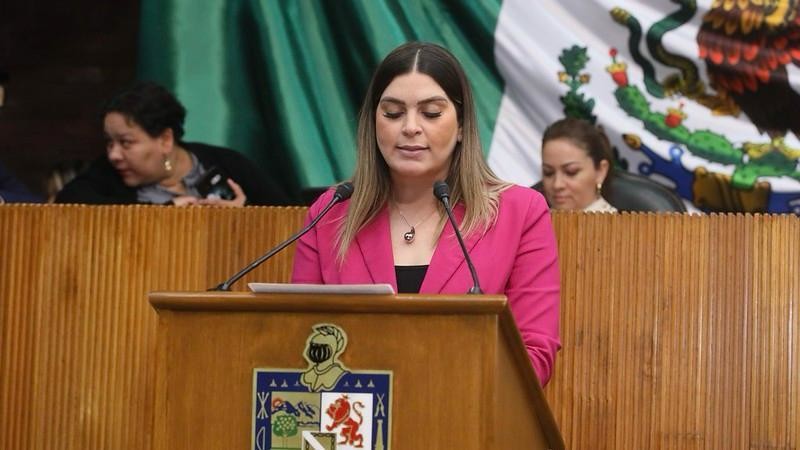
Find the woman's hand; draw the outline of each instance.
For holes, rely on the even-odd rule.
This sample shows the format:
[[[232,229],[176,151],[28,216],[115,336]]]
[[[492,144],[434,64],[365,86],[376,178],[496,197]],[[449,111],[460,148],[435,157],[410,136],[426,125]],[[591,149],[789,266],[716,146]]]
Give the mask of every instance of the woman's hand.
[[[235,194],[234,198],[230,200],[225,200],[216,198],[208,199],[200,199],[198,203],[202,205],[209,205],[229,207],[244,207],[247,198],[242,189],[236,182],[229,178],[227,182]]]
[[[196,197],[185,195],[175,197],[171,200],[171,204],[175,206],[185,206],[196,205],[201,200]]]

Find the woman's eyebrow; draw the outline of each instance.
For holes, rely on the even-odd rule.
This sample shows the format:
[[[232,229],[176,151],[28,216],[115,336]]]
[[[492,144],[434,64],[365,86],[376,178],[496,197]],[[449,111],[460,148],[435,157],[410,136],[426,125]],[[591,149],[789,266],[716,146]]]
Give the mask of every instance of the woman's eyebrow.
[[[446,102],[449,100],[445,97],[436,95],[419,101],[418,100],[417,105],[420,105],[435,102]],[[381,98],[380,102],[382,103],[386,102],[401,105],[405,105],[405,102],[397,98],[389,96]]]

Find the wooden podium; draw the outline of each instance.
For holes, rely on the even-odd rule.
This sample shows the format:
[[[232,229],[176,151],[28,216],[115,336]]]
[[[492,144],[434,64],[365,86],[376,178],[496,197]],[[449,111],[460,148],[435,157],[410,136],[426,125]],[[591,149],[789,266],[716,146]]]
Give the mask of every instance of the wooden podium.
[[[311,367],[303,355],[314,325],[335,324],[347,333],[347,346],[339,360],[351,371],[391,371],[389,433],[381,447],[396,450],[419,449],[559,449],[565,447],[503,296],[345,295],[265,294],[205,292],[201,293],[152,293],[148,298],[158,313],[157,367],[153,449],[236,449],[259,448],[253,421],[258,409],[254,375],[256,368],[304,371]],[[269,409],[271,402],[260,406]]]

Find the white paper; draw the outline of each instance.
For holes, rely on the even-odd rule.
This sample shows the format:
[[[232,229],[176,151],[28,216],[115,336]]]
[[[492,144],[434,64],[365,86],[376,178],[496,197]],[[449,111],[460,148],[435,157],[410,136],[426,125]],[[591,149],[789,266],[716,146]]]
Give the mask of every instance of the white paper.
[[[388,284],[303,284],[281,283],[248,283],[248,286],[252,292],[259,293],[292,293],[315,294],[395,294],[393,287]]]

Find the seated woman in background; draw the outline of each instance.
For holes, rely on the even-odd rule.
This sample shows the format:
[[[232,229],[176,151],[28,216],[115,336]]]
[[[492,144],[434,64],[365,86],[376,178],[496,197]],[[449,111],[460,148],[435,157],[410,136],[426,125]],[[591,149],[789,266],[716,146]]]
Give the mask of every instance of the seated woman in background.
[[[603,192],[607,192],[612,168],[610,145],[608,139],[602,131],[588,122],[572,118],[565,118],[553,123],[545,130],[542,140],[542,181],[544,193],[552,209],[565,210],[577,210],[601,212],[615,212],[618,210],[608,203],[603,196]]]
[[[68,183],[54,200],[58,203],[123,204],[145,203],[149,204],[186,205],[197,204],[230,206],[286,204],[281,191],[267,184],[268,179],[260,173],[248,159],[233,150],[197,143],[182,142],[186,109],[167,89],[147,81],[139,84],[113,98],[104,108],[104,130],[107,141],[107,154],[93,162],[87,171]]]

